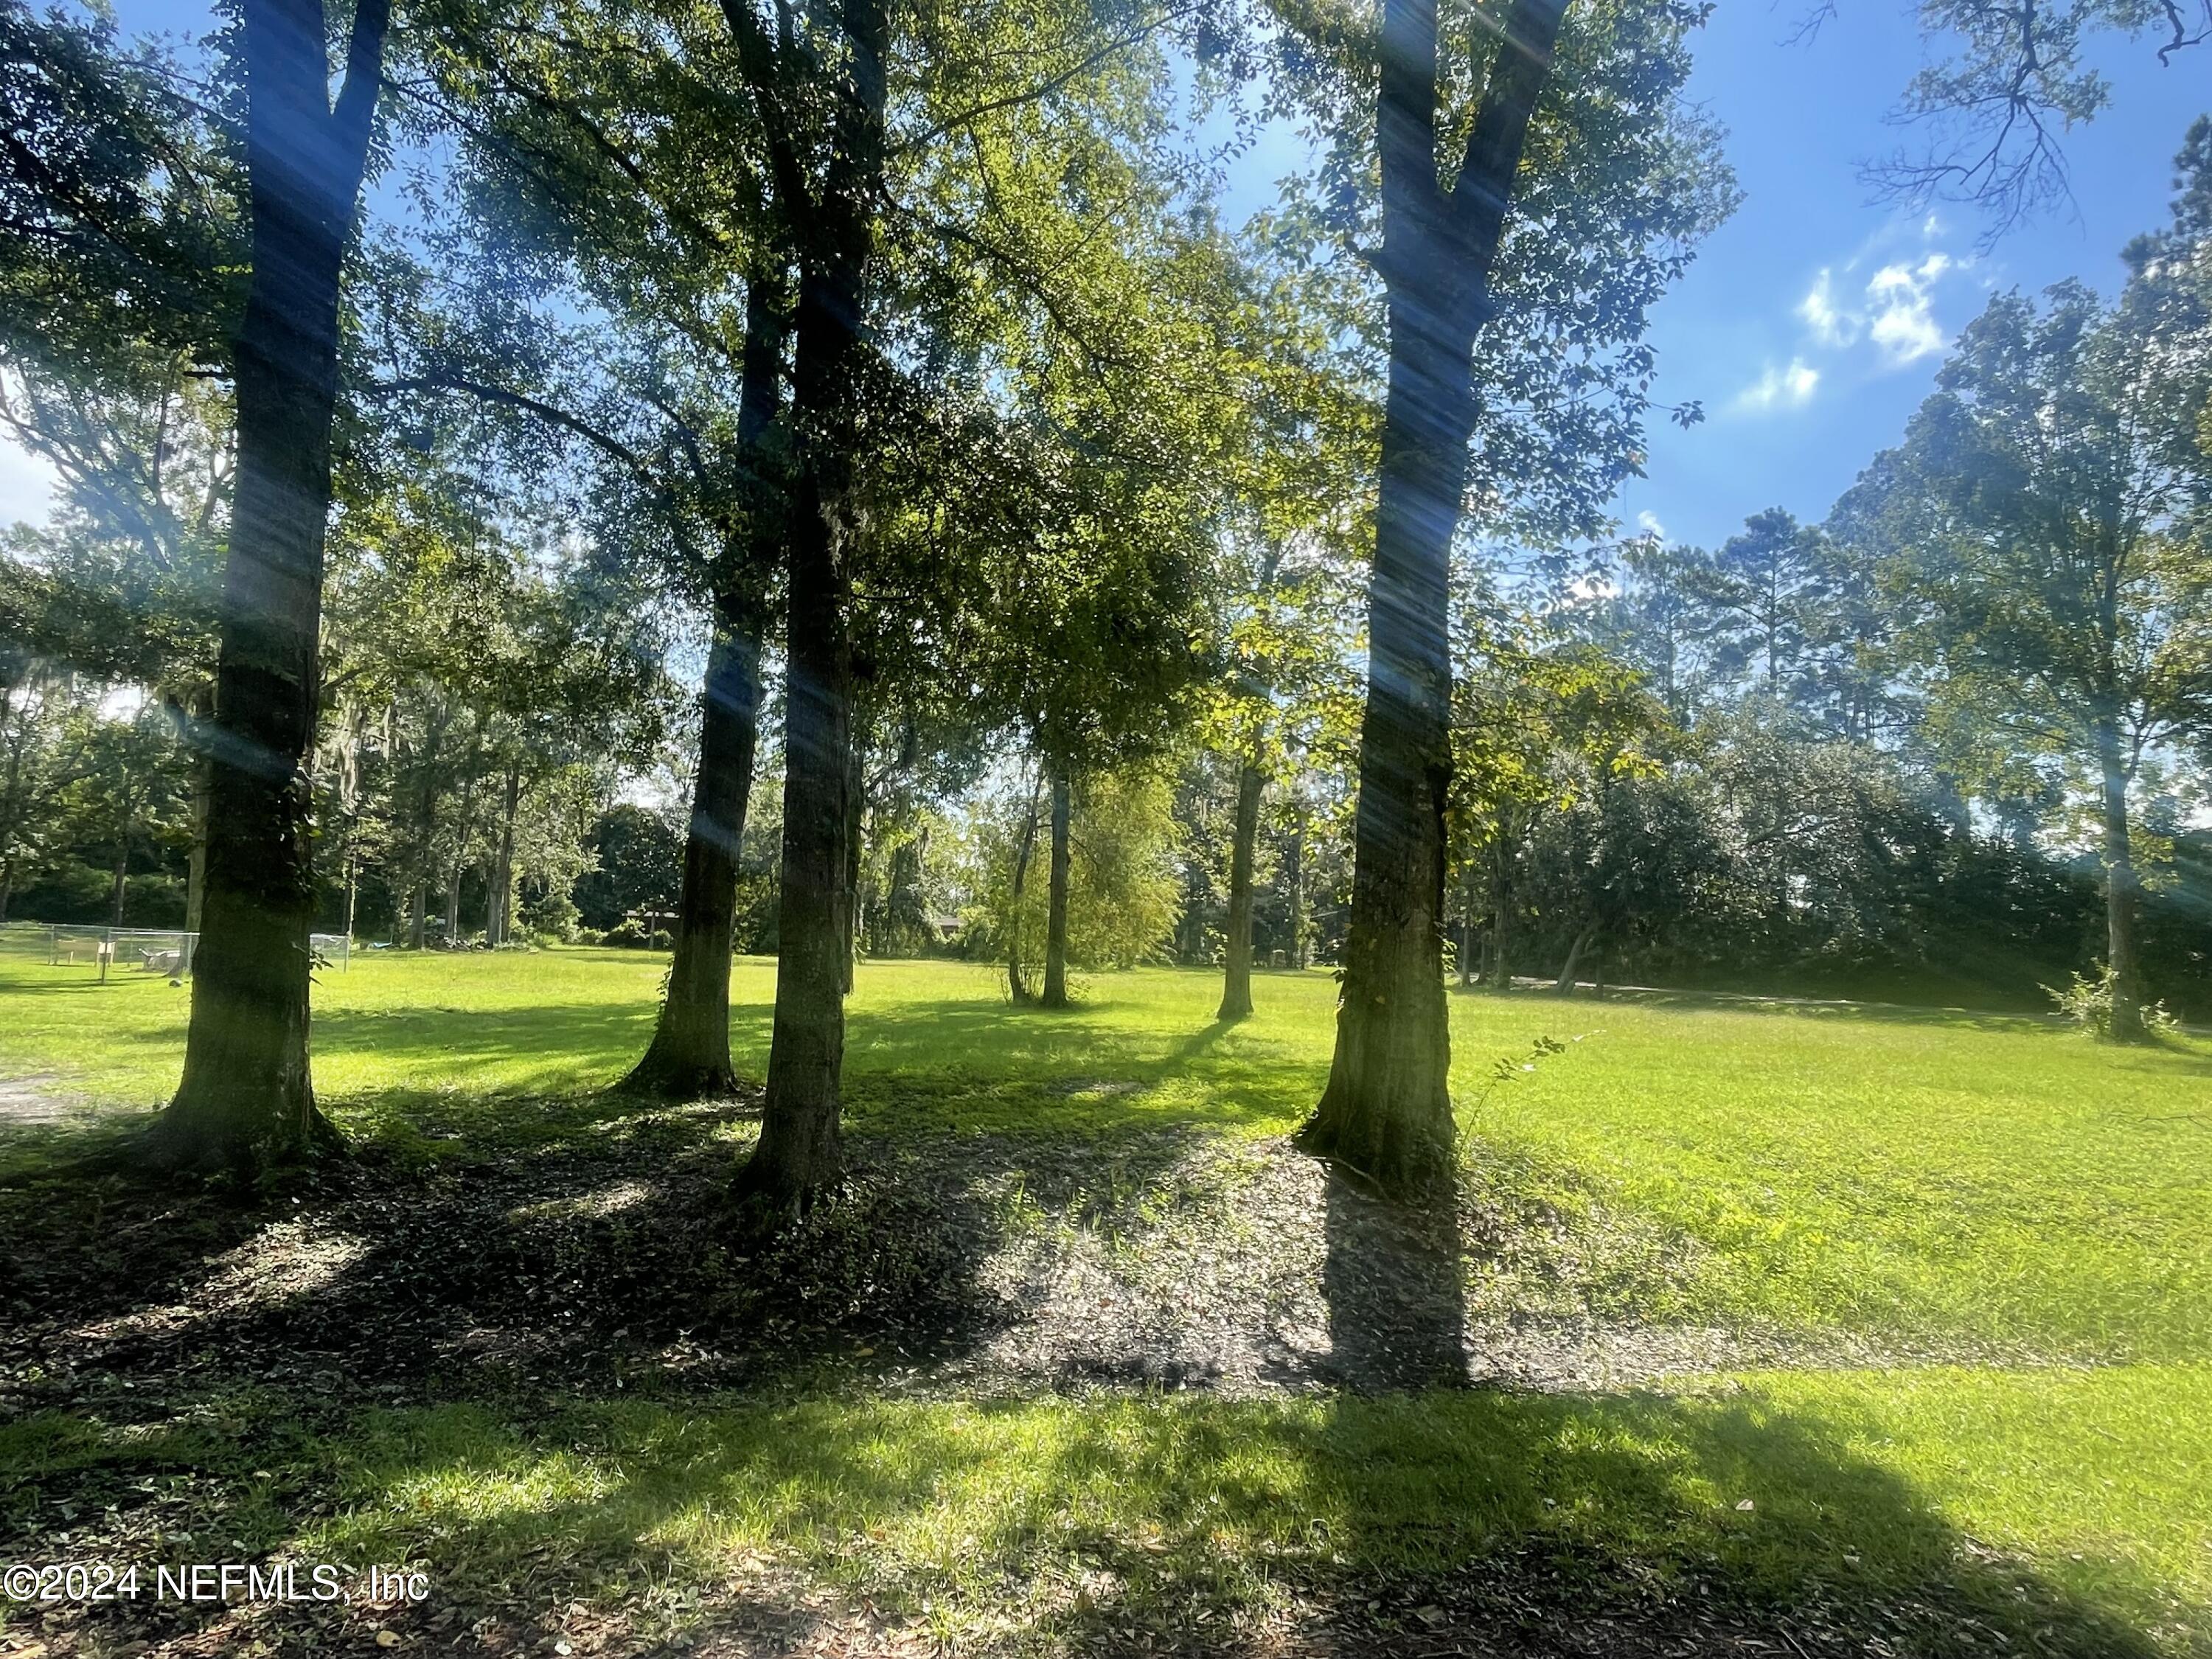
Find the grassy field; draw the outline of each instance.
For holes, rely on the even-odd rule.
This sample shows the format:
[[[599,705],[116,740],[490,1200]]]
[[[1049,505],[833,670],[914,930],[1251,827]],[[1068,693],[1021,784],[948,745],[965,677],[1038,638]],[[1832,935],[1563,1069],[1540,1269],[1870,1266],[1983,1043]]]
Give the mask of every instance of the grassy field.
[[[872,1602],[934,1634],[1040,1646],[1119,1627],[1259,1618],[1339,1581],[1417,1589],[1346,1592],[1385,1626],[1460,1616],[1438,1577],[1474,1571],[1470,1619],[1528,1563],[1660,1622],[1724,1583],[1729,1603],[1787,1608],[1800,1650],[1834,1628],[1908,1652],[2212,1653],[2212,1050],[2197,1042],[2116,1053],[2037,1021],[1818,1005],[1455,995],[1455,1070],[1471,1201],[1518,1221],[1502,1244],[1464,1255],[1469,1328],[1531,1320],[1765,1333],[1805,1362],[1641,1387],[1211,1400],[1126,1389],[1084,1397],[912,1398],[869,1378],[687,1396],[601,1388],[527,1402],[405,1390],[332,1421],[256,1382],[128,1423],[90,1403],[0,1419],[0,1540],[42,1536],[42,1503],[97,1510],[117,1492],[203,1482],[198,1526],[304,1559],[421,1559],[471,1607],[558,1561],[577,1597],[623,1608],[626,1631],[689,1627],[714,1587],[771,1571]],[[848,1110],[856,1134],[915,1146],[979,1135],[1081,1147],[1150,1127],[1258,1146],[1296,1126],[1327,1068],[1334,985],[1326,974],[1261,975],[1254,1019],[1214,1024],[1212,975],[1165,970],[1098,976],[1069,1014],[1013,1011],[981,968],[933,963],[864,964],[851,1008]],[[416,1170],[619,1129],[635,1107],[601,1091],[643,1047],[663,959],[580,950],[522,957],[361,957],[317,990],[317,1085],[342,1127]],[[0,1163],[25,1202],[54,1202],[57,1156],[110,1133],[172,1085],[182,1046],[183,992],[0,961],[0,1080],[84,1110],[64,1126],[0,1127]],[[773,964],[741,961],[732,988],[739,1070],[764,1065]],[[1953,1611],[1933,1626],[1850,1622],[1934,1598]],[[220,1431],[226,1414],[264,1425],[240,1444]],[[1547,1034],[1565,1051],[1520,1065]]]

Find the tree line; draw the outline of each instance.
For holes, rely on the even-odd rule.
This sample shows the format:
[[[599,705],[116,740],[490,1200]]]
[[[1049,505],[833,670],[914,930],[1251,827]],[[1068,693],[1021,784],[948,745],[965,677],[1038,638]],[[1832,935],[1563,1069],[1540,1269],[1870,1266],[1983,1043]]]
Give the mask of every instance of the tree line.
[[[2167,796],[2199,743],[2207,133],[2192,132],[2173,224],[2136,246],[2117,307],[2083,290],[1993,303],[1907,434],[1816,532],[1768,514],[1714,553],[1615,542],[1607,508],[1657,417],[1645,316],[1735,201],[1717,132],[1682,94],[1701,8],[1638,0],[1456,12],[1080,0],[1024,7],[605,0],[588,6],[247,0],[210,50],[190,56],[7,0],[0,319],[8,430],[60,477],[58,511],[7,548],[0,886],[81,903],[98,867],[116,917],[181,848],[183,920],[200,933],[183,1080],[142,1149],[158,1167],[248,1170],[338,1146],[312,1091],[309,929],[376,912],[397,942],[566,933],[651,844],[672,961],[655,1033],[628,1086],[678,1097],[729,1089],[728,978],[743,904],[780,963],[762,1136],[741,1185],[772,1214],[805,1204],[838,1176],[843,1006],[858,952],[944,943],[945,903],[1021,1005],[1065,1006],[1081,964],[1219,954],[1224,1019],[1249,1012],[1255,951],[1341,964],[1337,1053],[1304,1144],[1400,1191],[1444,1179],[1452,1157],[1446,974],[1662,970],[1757,940],[1765,962],[1885,961],[1863,943],[1922,929],[1912,881],[1971,923],[1973,879],[2029,906],[2028,848],[2094,799],[2116,1034],[2140,1027],[2146,875],[2182,867]],[[1224,178],[1268,121],[1307,131],[1313,164],[1247,225],[1223,222]],[[1955,116],[2035,47],[1966,12],[1954,19]],[[2033,185],[2034,153],[1962,183],[2002,205]],[[2014,76],[2028,109],[2075,118],[2078,88]],[[610,811],[650,779],[672,813]]]

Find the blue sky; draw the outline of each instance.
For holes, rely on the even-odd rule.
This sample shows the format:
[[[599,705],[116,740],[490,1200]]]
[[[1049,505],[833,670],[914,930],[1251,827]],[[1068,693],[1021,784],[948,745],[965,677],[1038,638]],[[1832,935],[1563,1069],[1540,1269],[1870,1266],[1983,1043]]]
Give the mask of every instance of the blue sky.
[[[1692,271],[1653,313],[1662,402],[1702,401],[1708,419],[1686,432],[1663,423],[1652,433],[1646,477],[1623,492],[1618,507],[1625,525],[1656,525],[1670,538],[1710,544],[1727,537],[1747,514],[1776,504],[1817,520],[1876,451],[1893,441],[1930,384],[1948,343],[1996,288],[2037,289],[2073,275],[2110,292],[2119,278],[2119,247],[2165,216],[2172,156],[2191,119],[2212,107],[2212,48],[2184,54],[2162,70],[2148,45],[2114,42],[2100,58],[2114,88],[2112,106],[2067,140],[2075,208],[2020,228],[1987,255],[1976,252],[1980,227],[1962,208],[1915,211],[1874,201],[1856,177],[1858,164],[1911,141],[1886,118],[1921,53],[1910,13],[1897,4],[1845,4],[1812,44],[1787,45],[1794,0],[1724,0],[1697,46],[1691,94],[1722,123],[1745,201],[1735,217],[1706,243]],[[46,483],[25,457],[0,452],[0,520],[44,515]],[[116,0],[125,28],[202,31],[209,13],[193,0]],[[1261,145],[1234,179],[1234,207],[1260,206],[1296,151],[1280,140]]]
[[[2075,276],[2111,294],[2121,278],[2120,247],[2166,217],[2173,156],[2191,119],[2212,108],[2212,54],[2182,55],[2163,70],[2148,46],[2116,42],[2101,58],[2113,87],[2112,106],[2066,142],[2076,209],[2017,229],[1985,257],[1975,254],[1981,228],[1963,208],[1917,213],[1874,201],[1856,177],[1858,165],[1911,141],[1886,119],[1920,55],[1911,18],[1899,5],[1846,3],[1811,45],[1786,45],[1791,1],[1724,0],[1697,48],[1691,91],[1729,129],[1726,149],[1746,198],[1735,216],[1706,243],[1689,276],[1656,308],[1651,337],[1662,363],[1657,393],[1664,401],[1701,400],[1708,419],[1687,432],[1666,426],[1653,433],[1646,477],[1622,494],[1624,521],[1648,514],[1672,537],[1707,545],[1724,538],[1749,514],[1775,504],[1817,520],[1877,450],[1893,443],[1929,388],[1947,346],[1995,289],[2036,289]]]

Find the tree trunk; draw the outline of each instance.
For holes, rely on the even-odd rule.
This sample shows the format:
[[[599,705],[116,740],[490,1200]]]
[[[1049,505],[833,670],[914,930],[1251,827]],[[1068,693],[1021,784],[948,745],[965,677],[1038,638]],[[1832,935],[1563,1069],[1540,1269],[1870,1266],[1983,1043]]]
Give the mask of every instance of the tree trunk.
[[[760,1144],[741,1176],[744,1189],[778,1210],[797,1207],[838,1176],[842,1160],[841,1097],[846,932],[850,644],[847,631],[847,592],[835,528],[825,517],[837,501],[804,484],[791,546],[786,780],[779,919],[780,961],[767,1093]],[[808,298],[801,297],[800,356],[808,355]]]
[[[487,882],[486,941],[488,947],[497,948],[508,941],[513,902],[513,860],[514,834],[520,795],[520,771],[511,765],[505,775],[501,806],[501,835]]]
[[[738,1088],[729,1050],[729,982],[738,860],[757,757],[760,682],[759,641],[733,625],[718,630],[710,651],[702,699],[702,738],[670,975],[656,1030],[647,1053],[624,1081],[628,1086],[677,1100],[727,1096]]]
[[[1294,810],[1292,832],[1289,840],[1285,876],[1288,891],[1289,960],[1291,969],[1303,971],[1309,963],[1309,945],[1304,866],[1304,854],[1308,817],[1306,805],[1301,798]]]
[[[848,997],[854,988],[858,953],[860,946],[862,847],[865,818],[864,759],[861,743],[856,740],[849,747],[845,854],[844,945],[842,961],[842,990]]]
[[[1223,997],[1216,1014],[1217,1020],[1237,1020],[1249,1016],[1253,1011],[1250,985],[1254,908],[1253,876],[1260,808],[1264,780],[1258,768],[1248,763],[1240,769],[1232,848]]]
[[[1055,770],[1052,780],[1048,920],[1044,980],[1039,1006],[1061,1010],[1071,1006],[1066,987],[1067,921],[1070,873],[1070,783],[1064,770]]]
[[[1022,908],[1037,823],[1036,805],[1034,787],[1017,846],[1012,877],[1007,941],[1007,963],[1010,1000],[1018,1006],[1028,1003],[1033,996],[1026,980],[1022,954]]]
[[[313,0],[246,0],[240,9],[252,276],[235,345],[236,479],[224,582],[210,768],[210,824],[204,919],[181,1083],[149,1136],[148,1156],[160,1167],[252,1169],[340,1144],[314,1104],[309,1070],[309,936],[315,899],[311,866],[310,799],[303,763],[313,737],[319,682],[318,635],[336,392],[339,275],[360,191],[380,75],[389,0],[362,0],[353,19],[343,88],[331,108],[323,7]]]
[[[2117,727],[2110,721],[2100,723],[2096,734],[2102,781],[2103,852],[2106,876],[2107,923],[2107,962],[2112,978],[2111,1039],[2119,1042],[2141,1042],[2148,1036],[2142,1015],[2143,994],[2136,951],[2136,875],[2132,859],[2130,827],[2127,799],[2128,781]]]
[[[204,757],[194,763],[194,785],[191,805],[191,833],[188,855],[185,931],[189,933],[201,933],[204,904],[210,807],[210,764]]]
[[[117,847],[113,868],[111,899],[111,928],[120,928],[124,926],[127,891],[127,878],[130,846],[131,807],[127,780],[123,793],[123,811],[118,825]]]
[[[1589,921],[1580,929],[1571,942],[1560,973],[1555,983],[1554,991],[1564,996],[1571,996],[1577,984],[1577,973],[1583,952],[1596,932],[1597,923]]]
[[[1453,1176],[1455,1127],[1447,1087],[1449,1048],[1439,933],[1445,868],[1444,816],[1449,785],[1449,553],[1457,527],[1475,414],[1471,355],[1530,116],[1547,77],[1565,0],[1516,0],[1506,20],[1456,183],[1448,197],[1438,185],[1437,148],[1437,14],[1433,0],[1384,0],[1378,109],[1383,226],[1380,267],[1387,289],[1390,358],[1370,592],[1368,696],[1363,721],[1352,896],[1335,1054],[1326,1092],[1297,1139],[1304,1149],[1351,1166],[1387,1191],[1407,1195],[1443,1188]]]
[[[1476,925],[1479,896],[1476,863],[1471,860],[1463,870],[1461,925],[1457,957],[1458,979],[1462,988],[1472,988],[1478,976],[1478,932]]]
[[[409,921],[411,949],[421,951],[427,948],[427,921],[428,888],[427,878],[418,878],[413,890]]]
[[[853,673],[850,597],[861,395],[860,376],[869,350],[859,332],[866,316],[877,206],[884,190],[889,17],[885,0],[845,0],[842,23],[850,49],[838,95],[823,191],[810,204],[781,197],[777,206],[801,249],[793,383],[793,425],[800,434],[789,535],[787,762],[777,996],[760,1145],[741,1176],[741,1189],[775,1212],[798,1209],[840,1176],[842,1163],[841,1108]]]
[[[479,779],[476,768],[479,753],[473,743],[469,752],[456,822],[456,840],[453,859],[447,870],[447,888],[444,927],[447,948],[457,948],[461,942],[460,905],[461,889],[468,861],[468,850],[471,837],[475,791]]]

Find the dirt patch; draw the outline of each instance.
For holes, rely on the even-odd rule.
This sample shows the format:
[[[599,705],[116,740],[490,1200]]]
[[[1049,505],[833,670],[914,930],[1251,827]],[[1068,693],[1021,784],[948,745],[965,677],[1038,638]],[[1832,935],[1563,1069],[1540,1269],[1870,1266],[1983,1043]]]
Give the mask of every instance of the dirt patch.
[[[82,1117],[85,1108],[58,1088],[58,1079],[49,1073],[0,1079],[0,1131],[12,1126],[44,1127],[70,1124]]]

